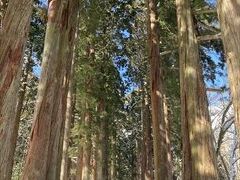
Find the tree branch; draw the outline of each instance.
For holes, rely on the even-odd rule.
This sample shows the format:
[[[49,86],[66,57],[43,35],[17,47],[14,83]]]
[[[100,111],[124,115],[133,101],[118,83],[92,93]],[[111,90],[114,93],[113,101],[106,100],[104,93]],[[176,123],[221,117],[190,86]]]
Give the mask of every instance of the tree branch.
[[[207,35],[199,36],[197,37],[198,41],[201,41],[199,42],[203,41],[207,41],[221,39],[221,33],[217,33],[219,34],[211,35]]]

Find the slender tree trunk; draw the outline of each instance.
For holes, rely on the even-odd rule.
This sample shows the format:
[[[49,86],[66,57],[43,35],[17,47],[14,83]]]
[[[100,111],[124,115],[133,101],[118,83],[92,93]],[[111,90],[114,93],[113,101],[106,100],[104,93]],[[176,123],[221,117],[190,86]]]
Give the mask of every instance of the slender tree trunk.
[[[97,180],[108,180],[108,175],[109,177],[108,170],[108,142],[109,138],[108,129],[108,121],[105,117],[101,117],[103,118],[100,118],[100,129],[97,136],[97,143],[98,141],[97,148]],[[103,100],[100,100],[99,106],[99,110],[100,116],[104,116],[105,115],[101,115],[105,110],[105,105]]]
[[[66,88],[68,85],[65,81],[65,77],[67,69],[65,67],[70,64],[71,67],[71,62],[68,57],[72,47],[69,47],[69,41],[74,40],[74,35],[72,35],[72,30],[71,22],[77,14],[78,8],[78,0],[70,0],[66,1],[62,0],[49,0],[48,21],[45,42],[41,76],[39,86],[37,99],[33,121],[34,121],[30,141],[30,145],[22,178],[24,180],[44,180],[42,179],[51,180],[58,179],[60,175],[60,161],[62,145],[61,147],[61,132],[66,113],[64,106],[66,103],[66,98],[64,98],[66,93]]]
[[[90,165],[91,157],[92,146],[91,135],[91,118],[90,113],[88,107],[87,108],[86,107],[87,111],[85,114],[85,132],[85,136],[83,144],[83,154],[82,171],[82,180],[90,180],[90,175],[91,169]]]
[[[69,88],[67,98],[67,103],[66,118],[64,132],[63,148],[61,170],[60,180],[67,180],[69,176],[69,171],[68,173],[69,167],[69,158],[68,153],[70,133],[71,126],[73,118],[73,85],[74,61],[74,55],[73,57],[71,71],[70,79],[69,84]]]
[[[183,145],[183,166],[184,170],[183,177],[184,180],[214,180],[218,179],[215,153],[213,145],[213,137],[208,109],[208,103],[200,63],[197,39],[194,30],[194,26],[191,12],[190,0],[176,0],[178,20],[179,36],[179,42],[180,74],[181,96],[182,127]]]
[[[152,113],[153,133],[153,137],[154,159],[154,179],[159,180],[163,178],[168,180],[172,179],[172,171],[169,167],[168,154],[168,145],[166,141],[167,129],[164,116],[163,101],[163,81],[160,57],[159,48],[159,28],[157,11],[156,6],[156,0],[146,0],[147,5],[148,9],[148,38],[149,54],[150,68],[151,90],[151,97]]]
[[[81,144],[79,147],[78,156],[78,158],[76,168],[76,175],[75,180],[82,180],[82,176],[83,162],[83,148]]]
[[[32,51],[31,46],[29,51],[29,53],[25,67],[23,70],[22,76],[20,89],[19,91],[17,104],[16,111],[16,115],[15,119],[16,125],[15,137],[17,140],[18,128],[19,130],[19,125],[21,118],[22,111],[24,102],[24,98],[26,93],[27,85],[29,74],[31,72],[32,68]],[[16,143],[14,148],[15,149],[16,147]]]
[[[109,159],[108,152],[109,154],[108,149],[109,147],[108,143],[109,145],[109,139],[108,120],[106,119],[104,119],[101,126],[101,129],[103,133],[103,137],[101,146],[103,154],[103,160],[102,164],[103,164],[102,168],[103,174],[103,179],[101,180],[108,180],[109,174],[109,168],[108,163]]]
[[[145,89],[143,95],[142,100],[142,114],[143,132],[143,141],[142,156],[141,167],[142,165],[141,175],[141,179],[144,180],[153,180],[153,168],[152,163],[153,165],[152,158],[152,151],[153,147],[152,143],[151,128],[150,109],[149,107],[150,105],[148,100],[148,96],[145,94],[147,93]]]
[[[116,141],[116,132],[114,131],[112,135],[111,142],[112,149],[111,156],[111,167],[110,180],[115,180],[117,177],[117,169],[116,164],[117,166],[117,160],[116,155],[117,157]]]
[[[66,108],[66,113],[63,132],[62,131],[63,141],[62,156],[60,156],[60,159],[62,159],[61,164],[61,168],[60,179],[63,180],[67,180],[69,175],[70,161],[69,157],[68,156],[68,150],[70,138],[70,132],[71,126],[73,122],[73,109],[75,105],[75,99],[73,95],[74,87],[74,82],[75,53],[75,44],[78,38],[78,30],[77,30],[79,23],[79,17],[78,4],[79,3],[75,2],[76,7],[75,7],[74,11],[71,15],[71,19],[69,26],[69,38],[68,42],[69,52],[68,57],[69,61],[70,61],[66,67],[65,83],[65,92],[63,96],[63,99],[67,98],[66,106],[63,106],[63,110],[64,112]],[[74,38],[71,37],[76,37]]]
[[[97,167],[97,180],[108,180],[108,175],[109,177],[108,170],[108,150],[108,127],[106,119],[102,119],[100,130],[101,128],[101,130],[99,134],[98,144]]]
[[[0,28],[0,148],[0,180],[6,180],[11,179],[11,175],[12,171],[16,141],[16,137],[18,126],[16,120],[16,101],[18,94],[19,87],[21,74],[21,70],[23,62],[24,47],[25,47],[27,37],[32,9],[32,1],[27,0],[23,0],[20,2],[16,0],[11,0],[8,5],[2,24],[2,28]]]
[[[96,161],[97,161],[96,165],[97,167],[97,173],[96,180],[103,180],[103,173],[102,168],[103,170],[102,166],[103,168],[103,153],[101,145],[102,141],[101,143],[102,136],[103,136],[101,132],[98,132],[97,135],[97,157]]]
[[[167,163],[168,166],[168,169],[172,169],[172,157],[171,150],[170,135],[170,123],[168,111],[168,104],[166,94],[164,94],[164,100],[163,104],[164,114],[164,118],[166,126],[166,134],[165,138],[166,136],[167,150],[168,165]],[[169,177],[173,176],[172,172],[168,172],[170,173],[169,176]]]
[[[93,165],[92,163],[92,176],[91,180],[97,180],[97,167],[98,169],[97,164],[97,160],[98,156],[97,151],[98,153],[97,149],[97,145],[98,141],[97,137],[97,133],[96,133],[93,138],[93,155],[92,159],[93,157],[92,161]]]
[[[239,140],[240,138],[240,77],[240,25],[239,21],[240,17],[240,0],[219,0],[218,3],[218,11],[221,28],[222,34],[222,38],[224,46],[226,56],[227,60],[228,77],[230,86],[231,94],[233,98],[234,113],[235,117],[235,121],[238,137]]]

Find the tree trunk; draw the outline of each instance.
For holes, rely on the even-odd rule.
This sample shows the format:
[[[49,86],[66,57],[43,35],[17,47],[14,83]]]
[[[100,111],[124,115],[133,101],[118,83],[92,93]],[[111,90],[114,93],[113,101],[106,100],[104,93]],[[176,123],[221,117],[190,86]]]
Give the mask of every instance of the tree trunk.
[[[141,179],[144,180],[153,180],[153,179],[152,152],[153,147],[152,142],[152,131],[151,127],[150,110],[149,106],[150,106],[148,99],[148,96],[145,94],[147,93],[145,89],[144,92],[142,96],[142,114],[143,132],[143,146],[142,150],[141,173]]]
[[[95,173],[97,173],[96,180],[103,180],[103,173],[102,168],[103,170],[102,166],[103,168],[102,162],[103,162],[102,158],[103,160],[103,153],[101,145],[102,141],[101,143],[102,135],[100,131],[98,134],[97,132],[97,156],[96,163],[97,169],[96,167],[97,172]]]
[[[108,122],[107,120],[102,113],[104,113],[105,109],[105,105],[103,100],[100,100],[99,106],[99,110],[100,116],[103,116],[103,117],[100,118],[100,126],[99,131],[97,135],[97,180],[108,180],[108,175],[109,177],[108,170],[108,140],[109,136],[108,131]]]
[[[239,21],[240,17],[240,0],[228,0],[230,1],[223,0],[219,0],[218,5],[218,12],[221,28],[222,34],[222,38],[224,46],[227,62],[228,76],[231,93],[231,95],[233,99],[233,103],[235,119],[236,128],[238,136],[238,139],[240,139],[240,77],[240,25]]]
[[[73,118],[73,82],[74,76],[73,78],[74,70],[74,57],[73,55],[72,64],[70,77],[69,84],[69,88],[67,97],[67,101],[66,116],[64,132],[63,147],[62,159],[61,166],[61,171],[60,180],[67,180],[69,176],[69,171],[68,173],[69,167],[69,158],[68,153],[70,133],[71,126]]]
[[[58,159],[59,159],[57,169],[58,167],[57,174],[61,175],[61,167],[63,151],[64,140],[65,130],[65,125],[67,118],[71,117],[73,113],[72,114],[72,109],[75,104],[73,97],[71,97],[71,109],[69,109],[67,101],[68,100],[69,88],[71,88],[71,96],[73,96],[73,82],[72,82],[74,78],[73,76],[74,72],[75,60],[75,45],[77,41],[78,37],[79,14],[79,2],[76,0],[72,0],[72,7],[69,8],[70,11],[69,16],[69,21],[68,25],[67,32],[66,44],[68,51],[66,51],[65,58],[69,61],[66,65],[65,69],[65,73],[64,80],[62,88],[63,88],[63,93],[62,97],[63,101],[62,106],[62,110],[60,111],[59,112],[63,119],[60,143],[60,148],[58,154],[59,154]],[[72,119],[71,122],[67,124],[69,130],[66,131],[70,131],[70,129],[71,125]],[[67,167],[66,171],[69,168]],[[70,110],[70,112],[67,111]]]
[[[82,145],[79,146],[78,157],[76,167],[76,175],[75,180],[82,180],[82,176],[83,162],[83,149]]]
[[[117,154],[116,139],[116,131],[114,131],[112,135],[111,142],[112,149],[111,156],[111,163],[110,176],[110,180],[115,180],[117,177],[117,166],[116,168],[117,162]]]
[[[88,107],[87,108],[85,115],[84,122],[85,120],[85,128],[86,128],[84,132],[85,132],[84,136],[83,149],[83,153],[82,170],[82,180],[90,180],[90,175],[91,169],[90,165],[91,157],[92,146],[91,135],[91,118],[90,113]]]
[[[18,128],[18,125],[16,121],[16,100],[18,96],[18,93],[21,75],[21,70],[23,62],[23,58],[24,50],[28,33],[29,26],[32,9],[32,1],[27,0],[23,0],[20,2],[16,0],[11,0],[8,5],[2,24],[2,28],[0,28],[0,148],[0,179],[3,180],[7,179],[11,179],[11,175],[12,171],[16,141],[16,136]]]
[[[104,119],[101,126],[102,134],[103,132],[103,137],[101,146],[103,154],[103,160],[102,164],[103,164],[102,168],[103,174],[103,179],[101,180],[108,180],[109,174],[109,168],[108,164],[109,158],[108,153],[109,153],[108,149],[109,147],[108,142],[109,144],[109,135],[108,124],[108,120],[106,119]]]
[[[218,179],[215,153],[213,145],[213,137],[208,109],[208,105],[205,87],[200,63],[197,39],[194,30],[194,26],[191,12],[190,0],[176,0],[178,20],[179,40],[180,75],[181,95],[181,108],[183,147],[183,166],[184,170],[183,177],[184,180],[214,180]]]
[[[108,127],[106,119],[102,119],[102,121],[100,126],[101,131],[99,133],[98,145],[97,163],[97,180],[108,180]]]
[[[92,162],[93,160],[92,165],[92,179],[90,180],[97,180],[98,169],[97,165],[98,153],[98,141],[99,143],[98,133],[95,133],[94,137],[93,138],[93,155],[92,159],[93,157]]]
[[[78,0],[72,0],[64,1],[62,0],[49,0],[48,21],[45,42],[41,76],[40,80],[36,105],[33,120],[34,121],[30,141],[30,145],[22,178],[24,180],[32,180],[30,179],[39,180],[45,179],[47,180],[58,179],[60,175],[60,167],[62,147],[61,134],[66,113],[65,109],[66,103],[66,87],[68,87],[68,81],[66,81],[66,75],[68,70],[67,65],[71,67],[71,59],[69,59],[69,53],[71,54],[73,47],[69,47],[69,42],[74,42],[74,34],[72,33],[73,29],[71,25],[77,15],[78,9]]]
[[[168,145],[166,141],[167,129],[164,116],[163,101],[163,81],[160,57],[159,48],[159,30],[158,17],[156,7],[156,0],[146,0],[147,5],[148,9],[148,40],[149,54],[150,68],[151,90],[151,96],[152,114],[153,136],[154,160],[154,179],[159,180],[163,178],[168,179],[168,180],[172,179],[172,170],[168,167],[170,167],[168,159]]]

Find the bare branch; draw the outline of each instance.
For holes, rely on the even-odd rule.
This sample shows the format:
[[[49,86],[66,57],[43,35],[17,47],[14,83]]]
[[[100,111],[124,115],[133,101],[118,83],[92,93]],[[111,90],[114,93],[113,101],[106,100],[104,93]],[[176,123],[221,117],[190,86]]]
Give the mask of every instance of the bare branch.
[[[209,35],[199,36],[197,37],[198,41],[207,41],[221,39],[221,33],[217,33],[219,34]]]

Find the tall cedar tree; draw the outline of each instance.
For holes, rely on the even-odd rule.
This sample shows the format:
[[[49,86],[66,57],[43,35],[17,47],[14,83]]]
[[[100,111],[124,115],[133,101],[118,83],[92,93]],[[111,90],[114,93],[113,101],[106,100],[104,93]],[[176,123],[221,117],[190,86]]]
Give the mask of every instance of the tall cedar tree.
[[[19,124],[16,120],[16,101],[20,82],[21,72],[23,61],[24,48],[26,43],[29,27],[33,4],[32,0],[24,0],[20,1],[14,0],[10,0],[0,28],[0,148],[0,180],[7,180],[11,179],[11,176],[13,164],[13,158],[16,145],[17,133]]]
[[[148,23],[148,41],[149,55],[150,67],[151,95],[152,115],[153,137],[154,159],[154,179],[159,180],[163,178],[168,179],[168,180],[172,179],[172,174],[171,163],[168,158],[170,153],[167,142],[168,139],[167,126],[164,115],[164,106],[163,77],[161,63],[160,59],[159,44],[159,28],[157,11],[156,6],[156,0],[146,0],[148,11],[147,15]]]
[[[66,101],[69,77],[71,66],[71,60],[68,55],[72,53],[73,46],[68,42],[73,42],[75,35],[74,31],[75,20],[79,7],[78,0],[70,0],[66,1],[62,0],[49,0],[48,18],[47,29],[46,33],[41,76],[39,84],[37,100],[33,120],[34,120],[28,153],[22,177],[23,180],[29,180],[33,179],[38,180],[47,179],[45,180],[59,179],[60,173],[60,164],[61,160],[63,128],[66,111]]]
[[[228,1],[224,0],[219,0],[218,5],[218,11],[222,34],[222,38],[226,55],[227,60],[228,78],[229,78],[231,94],[233,99],[233,103],[235,116],[235,121],[238,137],[239,140],[240,138],[240,77],[240,23],[240,0],[232,0]]]
[[[213,137],[212,133],[206,93],[200,64],[198,44],[194,28],[193,20],[191,11],[190,0],[176,0],[178,21],[179,37],[179,50],[180,72],[181,100],[182,135],[183,137],[183,166],[184,170],[183,177],[184,180],[214,180],[218,179],[216,162],[215,157],[215,153],[213,145]]]

